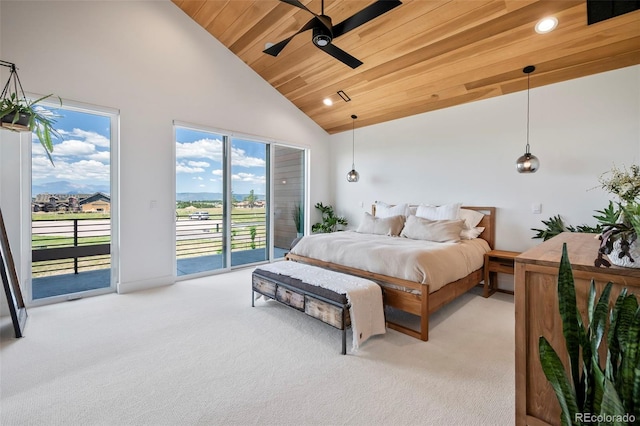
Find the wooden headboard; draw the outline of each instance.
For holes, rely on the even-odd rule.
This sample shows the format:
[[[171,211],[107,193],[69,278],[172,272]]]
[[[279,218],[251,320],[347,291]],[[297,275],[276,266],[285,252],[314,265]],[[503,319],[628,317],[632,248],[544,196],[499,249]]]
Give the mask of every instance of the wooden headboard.
[[[478,211],[485,215],[477,226],[485,228],[479,237],[487,241],[491,249],[494,249],[495,237],[495,222],[496,208],[494,207],[461,206],[461,208]],[[375,204],[372,204],[371,212],[375,217],[376,206]],[[410,207],[418,207],[414,205],[410,205]]]

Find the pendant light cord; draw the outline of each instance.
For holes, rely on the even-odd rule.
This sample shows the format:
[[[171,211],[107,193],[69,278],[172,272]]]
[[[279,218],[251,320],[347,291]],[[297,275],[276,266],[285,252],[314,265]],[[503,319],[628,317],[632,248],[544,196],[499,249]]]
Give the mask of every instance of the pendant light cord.
[[[354,119],[352,115],[352,169],[355,169],[355,117]]]
[[[527,142],[526,147],[526,154],[530,154],[529,135],[530,105],[530,73],[528,73],[527,76],[527,129],[526,138]]]

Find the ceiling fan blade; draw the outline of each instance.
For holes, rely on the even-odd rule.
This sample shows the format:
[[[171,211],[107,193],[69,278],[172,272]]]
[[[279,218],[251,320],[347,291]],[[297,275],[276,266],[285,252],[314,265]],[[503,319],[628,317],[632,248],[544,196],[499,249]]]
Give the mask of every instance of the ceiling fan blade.
[[[331,31],[332,27],[330,18],[326,16],[322,15],[318,15],[309,9],[303,4],[298,0],[280,0],[280,1],[294,6],[302,9],[310,13],[316,17],[323,26],[327,28],[327,30]]]
[[[377,0],[376,2],[366,7],[349,18],[333,26],[333,37],[336,38],[370,21],[402,4],[402,2],[398,0]]]
[[[299,8],[305,10],[310,13],[316,16],[316,14],[310,10],[303,4],[298,0],[280,0],[281,2],[286,3]]]
[[[330,43],[324,47],[316,46],[320,49],[342,62],[350,67],[354,69],[363,64],[364,63],[341,49]]]
[[[313,18],[302,28],[297,32],[288,38],[283,40],[264,50],[262,52],[273,56],[277,56],[295,36],[301,33],[309,30],[322,24],[318,18]]]

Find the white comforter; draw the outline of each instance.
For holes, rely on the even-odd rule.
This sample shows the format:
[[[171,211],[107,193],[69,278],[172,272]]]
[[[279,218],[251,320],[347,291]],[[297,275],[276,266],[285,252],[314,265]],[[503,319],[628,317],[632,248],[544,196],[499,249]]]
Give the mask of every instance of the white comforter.
[[[441,243],[397,237],[359,233],[352,231],[346,231],[326,234],[314,234],[303,237],[290,252],[293,254],[308,257],[406,280],[429,285],[429,291],[434,292],[446,284],[457,280],[482,267],[484,260],[484,253],[490,250],[488,243],[482,239],[465,240],[455,243]]]

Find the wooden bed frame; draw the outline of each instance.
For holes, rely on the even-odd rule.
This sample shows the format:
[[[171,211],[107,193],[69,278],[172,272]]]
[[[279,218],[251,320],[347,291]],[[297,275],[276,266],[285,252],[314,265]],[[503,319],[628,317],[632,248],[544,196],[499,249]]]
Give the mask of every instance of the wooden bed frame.
[[[429,315],[480,283],[483,279],[483,267],[456,281],[447,284],[430,294],[428,284],[423,284],[398,278],[366,271],[334,263],[288,253],[285,257],[289,260],[296,261],[321,267],[369,279],[374,281],[381,285],[383,292],[383,298],[385,306],[389,306],[415,315],[420,318],[420,329],[416,330],[387,320],[387,327],[401,332],[424,341],[428,341]],[[491,249],[494,249],[496,207],[473,207],[463,206],[462,208],[479,211],[486,214],[478,225],[485,228],[479,237],[487,241]],[[385,284],[400,286],[418,291],[417,294],[386,286]],[[375,204],[371,210],[375,215]]]

